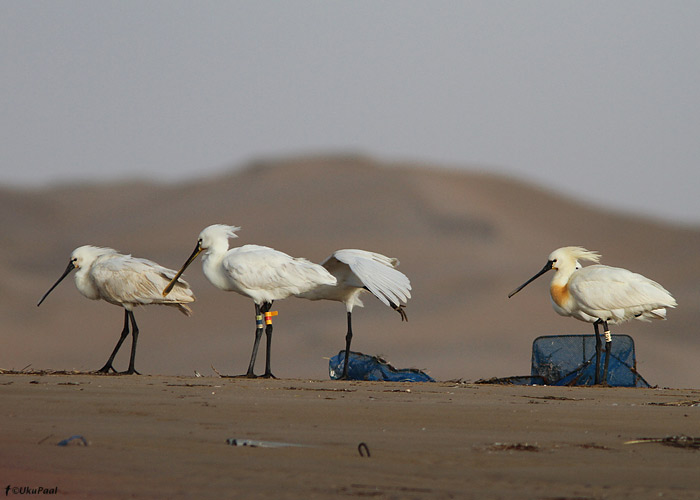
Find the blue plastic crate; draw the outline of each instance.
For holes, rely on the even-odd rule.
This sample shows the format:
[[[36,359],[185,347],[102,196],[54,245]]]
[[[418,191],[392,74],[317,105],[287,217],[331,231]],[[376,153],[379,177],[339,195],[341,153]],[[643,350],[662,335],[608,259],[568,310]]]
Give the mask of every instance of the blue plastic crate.
[[[538,337],[533,341],[531,376],[542,380],[545,385],[580,386],[594,385],[596,360],[595,345],[596,340],[594,335],[556,335]],[[650,387],[647,381],[637,372],[634,342],[630,335],[616,334],[612,336],[611,355],[608,368],[607,381],[608,386],[625,387]],[[604,366],[606,354],[603,342],[600,363],[601,373]]]

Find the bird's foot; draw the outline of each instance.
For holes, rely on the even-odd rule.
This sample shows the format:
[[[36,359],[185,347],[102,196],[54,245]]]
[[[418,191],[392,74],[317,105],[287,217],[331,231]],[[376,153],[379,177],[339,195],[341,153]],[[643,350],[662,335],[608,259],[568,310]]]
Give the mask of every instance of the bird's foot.
[[[132,367],[131,367],[127,370],[122,372],[118,372],[118,374],[123,375],[132,375],[134,374],[141,375],[140,372],[139,372]]]
[[[405,307],[404,305],[400,305],[396,306],[395,304],[391,304],[395,311],[396,311],[400,314],[402,322],[403,321],[408,321],[407,315],[404,309]]]
[[[246,378],[251,379],[260,378],[252,372],[246,372],[248,373],[237,375],[218,375],[222,378]]]
[[[108,363],[100,369],[93,372],[93,373],[98,374],[109,374],[110,372],[117,373],[117,372],[113,367],[111,363]]]
[[[271,372],[267,372],[265,373],[258,378],[268,378],[277,379],[276,375],[275,377]]]
[[[244,374],[236,375],[226,375],[222,374],[212,366],[213,371],[221,378],[247,378],[251,379],[258,378],[258,376],[254,374],[252,370],[250,370]]]

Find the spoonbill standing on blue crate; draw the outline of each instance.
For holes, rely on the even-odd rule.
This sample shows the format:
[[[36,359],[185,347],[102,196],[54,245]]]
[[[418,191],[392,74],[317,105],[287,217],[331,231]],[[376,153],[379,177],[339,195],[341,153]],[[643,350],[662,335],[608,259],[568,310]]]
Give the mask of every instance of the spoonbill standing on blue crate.
[[[295,258],[266,246],[250,245],[229,249],[228,239],[237,237],[236,232],[241,229],[235,226],[216,224],[204,229],[199,235],[196,247],[180,270],[163,291],[163,296],[167,296],[175,285],[178,278],[200,253],[204,252],[202,260],[204,274],[215,287],[225,291],[233,291],[253,299],[255,305],[256,325],[254,347],[245,377],[254,378],[254,366],[263,328],[266,334],[266,365],[263,377],[273,377],[270,366],[270,351],[273,327],[271,317],[277,313],[270,310],[273,301],[305,292],[322,285],[336,285],[336,279],[323,267],[302,258]]]
[[[98,372],[105,373],[116,371],[113,367],[113,361],[123,342],[129,334],[129,321],[131,325],[132,345],[129,366],[125,374],[138,374],[134,367],[136,347],[139,331],[132,311],[136,306],[154,304],[175,307],[187,316],[191,315],[191,310],[186,304],[196,301],[194,295],[185,281],[176,279],[173,283],[174,293],[168,298],[164,298],[161,293],[162,288],[176,275],[175,271],[163,267],[152,261],[121,254],[112,249],[87,245],[74,250],[67,268],[55,284],[46,292],[37,305],[38,307],[54,289],[72,270],[76,269],[75,284],[81,294],[90,299],[97,300],[101,299],[112,304],[121,306],[125,309],[124,324],[119,340],[107,362]]]
[[[347,329],[345,355],[342,379],[347,379],[352,335],[352,311],[355,306],[364,306],[359,296],[364,292],[370,292],[386,305],[392,308],[400,314],[402,321],[407,321],[404,305],[410,297],[411,284],[408,278],[402,273],[396,269],[399,263],[398,259],[387,257],[381,254],[355,249],[343,249],[335,252],[324,261],[321,265],[329,271],[337,280],[337,285],[333,286],[323,285],[296,296],[312,300],[332,300],[342,302],[346,305],[347,317]]]
[[[596,361],[595,384],[606,383],[612,338],[607,323],[617,324],[632,319],[647,321],[654,319],[666,320],[666,307],[674,308],[678,302],[659,284],[641,275],[625,269],[601,265],[581,266],[579,261],[599,262],[600,254],[581,247],[572,246],[560,248],[551,253],[545,266],[535,275],[509,294],[510,298],[540,276],[550,270],[556,270],[549,287],[553,308],[560,315],[573,317],[582,321],[593,323],[596,337]],[[602,323],[604,329],[606,353],[601,383],[599,372],[602,344],[599,333],[599,327]]]

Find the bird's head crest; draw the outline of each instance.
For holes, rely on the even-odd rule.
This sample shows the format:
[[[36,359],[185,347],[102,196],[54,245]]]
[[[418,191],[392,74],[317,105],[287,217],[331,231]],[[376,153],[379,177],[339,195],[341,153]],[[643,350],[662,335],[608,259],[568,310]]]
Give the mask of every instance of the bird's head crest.
[[[580,246],[569,246],[560,248],[551,253],[549,257],[549,261],[555,261],[563,258],[570,259],[574,261],[581,261],[600,262],[601,255],[594,251],[590,251]]]
[[[222,241],[226,242],[230,238],[237,238],[236,231],[240,230],[240,227],[221,224],[215,224],[209,226],[200,232],[199,238],[200,244],[202,248],[209,248],[218,241]]]

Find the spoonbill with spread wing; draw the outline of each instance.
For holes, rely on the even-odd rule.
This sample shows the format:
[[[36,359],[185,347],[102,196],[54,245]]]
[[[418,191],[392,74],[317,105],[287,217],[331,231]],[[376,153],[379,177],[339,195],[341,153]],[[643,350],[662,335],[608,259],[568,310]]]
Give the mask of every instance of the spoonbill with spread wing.
[[[581,247],[560,247],[550,254],[546,265],[534,276],[509,294],[509,298],[540,276],[550,270],[556,270],[550,285],[550,293],[553,307],[559,315],[573,317],[582,321],[593,323],[596,337],[596,363],[595,384],[601,383],[599,375],[602,344],[598,328],[602,324],[604,328],[606,353],[602,379],[602,384],[606,384],[612,338],[607,323],[617,324],[632,319],[647,321],[654,319],[666,319],[666,307],[676,307],[677,301],[661,285],[639,274],[620,268],[598,265],[581,267],[579,260],[599,263],[600,255]]]
[[[241,228],[233,226],[216,224],[207,227],[199,235],[197,244],[193,252],[177,274],[163,291],[164,296],[168,295],[183,271],[203,252],[203,271],[208,280],[216,287],[225,291],[233,291],[253,299],[255,306],[256,321],[255,340],[249,365],[245,376],[254,378],[254,366],[263,328],[266,334],[266,365],[263,377],[273,377],[270,367],[270,350],[273,327],[271,317],[276,312],[270,311],[273,301],[306,292],[321,285],[336,285],[336,279],[323,267],[302,258],[295,258],[266,246],[250,245],[229,249],[228,239],[237,237],[236,232]],[[262,326],[264,316],[266,326]]]
[[[54,289],[72,270],[77,269],[75,280],[76,286],[82,295],[90,299],[97,300],[101,299],[112,304],[122,306],[125,310],[123,330],[117,344],[107,362],[98,372],[107,373],[111,370],[116,372],[112,365],[115,357],[125,339],[129,334],[129,323],[131,323],[132,346],[128,370],[121,373],[130,374],[138,373],[134,367],[136,347],[139,331],[133,312],[135,306],[153,304],[164,305],[176,307],[187,316],[191,315],[191,309],[185,304],[194,302],[195,298],[187,283],[183,279],[173,282],[174,294],[168,298],[164,298],[160,292],[165,285],[175,276],[175,271],[163,267],[152,261],[121,254],[112,249],[85,245],[72,251],[71,259],[64,273],[58,280],[45,294],[37,304],[38,307]]]
[[[342,379],[347,379],[351,340],[353,335],[352,330],[352,311],[355,306],[363,306],[360,296],[363,292],[370,292],[386,305],[397,311],[401,316],[402,321],[407,321],[404,305],[410,297],[411,284],[408,278],[402,273],[396,269],[399,263],[398,259],[387,257],[381,254],[355,249],[343,249],[335,252],[324,261],[321,265],[337,278],[337,286],[323,285],[301,294],[297,294],[298,297],[313,300],[333,300],[345,303],[347,314],[347,329],[345,355]]]

